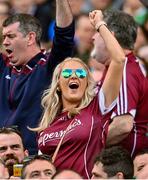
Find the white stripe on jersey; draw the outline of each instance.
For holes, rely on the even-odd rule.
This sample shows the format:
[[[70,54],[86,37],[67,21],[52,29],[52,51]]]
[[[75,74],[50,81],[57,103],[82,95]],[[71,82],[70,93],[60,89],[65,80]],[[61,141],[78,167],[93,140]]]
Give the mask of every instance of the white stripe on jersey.
[[[122,84],[121,83],[119,97],[117,101],[117,115],[121,115],[122,114],[127,113],[128,108],[126,107],[128,107],[127,96],[127,90],[126,79],[127,81],[126,74],[127,59],[126,57],[123,73]]]
[[[85,170],[86,174],[88,179],[90,179],[88,172],[87,165],[88,164],[87,159],[87,152],[89,144],[92,134],[93,127],[94,123],[94,119],[93,117],[92,117],[91,121],[92,119],[91,123],[91,127],[89,135],[88,142],[87,142],[84,154],[84,158]]]
[[[105,98],[102,87],[101,88],[98,94],[99,102],[99,107],[102,115],[104,115],[111,111],[115,106],[117,102],[117,98],[113,101],[111,105],[108,107],[105,106]]]

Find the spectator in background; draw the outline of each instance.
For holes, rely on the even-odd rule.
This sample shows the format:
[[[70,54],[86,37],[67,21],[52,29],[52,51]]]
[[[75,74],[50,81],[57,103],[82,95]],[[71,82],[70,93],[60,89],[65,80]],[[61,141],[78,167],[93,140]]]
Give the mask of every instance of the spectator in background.
[[[34,0],[9,0],[11,4],[13,12],[13,14],[19,13],[32,14],[33,7],[34,3]]]
[[[139,25],[138,30],[137,39],[135,45],[135,52],[136,54],[139,58],[144,71],[146,76],[148,76],[148,30],[147,26],[148,22],[148,12],[146,8],[144,8],[140,10],[134,17],[135,20],[138,24]]]
[[[11,3],[13,8],[13,14],[20,13],[25,13],[30,14],[34,16],[40,21],[42,28],[41,45],[42,48],[48,50],[51,46],[50,39],[48,37],[48,28],[50,23],[54,18],[55,20],[55,1],[53,0],[18,0],[10,0]]]
[[[95,81],[96,82],[99,84],[103,76],[103,72],[105,71],[105,65],[101,63],[98,62],[94,56],[93,58],[93,50],[89,59],[88,64],[92,74],[93,78]]]
[[[85,1],[83,0],[68,0],[71,8],[72,9],[72,13],[75,19],[75,21],[80,14],[81,14],[83,5]],[[53,42],[54,32],[54,27],[55,21],[52,21],[49,26],[48,31],[48,36],[51,42],[52,40]]]
[[[74,0],[69,0],[70,5],[72,10],[72,12],[75,18],[77,18],[77,16],[79,16],[81,14],[83,5],[84,5],[84,0],[76,0],[78,1]]]
[[[148,41],[147,33],[146,35],[143,29],[141,25],[140,27],[139,25],[137,33],[137,38],[134,46],[135,48],[135,50],[134,51],[137,56],[139,55],[139,50],[143,47],[147,45]]]
[[[83,13],[84,14],[80,14],[77,18],[76,22],[75,39],[76,44],[74,54],[74,56],[78,57],[83,60],[87,65],[88,63],[88,61],[92,47],[93,43],[92,42],[92,37],[94,33],[95,32],[93,27],[90,22],[88,15]]]
[[[90,179],[131,179],[133,178],[134,168],[132,159],[129,153],[124,149],[120,146],[114,146],[112,147],[103,149],[101,153],[96,157],[94,165],[92,172],[92,178]]]
[[[16,164],[22,163],[24,157],[28,156],[28,149],[27,151],[24,147],[22,136],[20,132],[17,129],[13,128],[7,128],[3,127],[5,128],[0,128],[0,157],[3,161],[5,165],[8,169],[9,173],[9,176],[13,176],[13,165]]]
[[[50,33],[53,33],[54,32],[54,27],[55,23],[53,25],[53,21],[56,22],[54,21],[55,19],[55,1],[53,0],[34,0],[34,10],[33,14],[41,23],[42,28],[43,30],[41,38],[41,47],[47,50],[49,50],[51,47],[52,42],[50,42],[54,39],[49,38],[48,34],[49,26],[52,26],[53,30],[52,30],[53,32]]]
[[[134,175],[136,178],[137,179],[148,179],[148,149],[146,149],[138,153],[134,159]]]
[[[40,119],[42,114],[41,101],[41,97],[44,90],[48,87],[51,82],[52,73],[56,65],[67,57],[71,56],[72,54],[74,43],[73,44],[74,34],[74,27],[73,18],[69,4],[67,0],[56,0],[56,19],[55,36],[50,54],[48,54],[41,50],[40,44],[40,40],[42,32],[41,26],[38,20],[34,17],[30,15],[26,14],[16,14],[6,19],[3,24],[3,44],[7,53],[7,57],[0,53],[0,95],[1,99],[0,104],[0,127],[6,126],[17,125],[21,132],[24,139],[25,144],[25,148],[29,150],[30,154],[34,154],[37,153],[36,133],[29,131],[28,127],[36,127]]]
[[[26,158],[25,158],[23,163],[22,174],[21,178],[24,179],[37,179],[35,180],[44,179],[51,179],[51,177],[55,174],[56,170],[52,162],[51,163],[51,158],[48,156],[43,154],[41,155],[30,156]]]
[[[5,0],[1,0],[0,3],[0,50],[3,51],[4,50],[2,46],[2,25],[4,20],[9,17],[10,14],[11,16],[11,5],[9,1]]]
[[[0,29],[2,26],[3,22],[11,13],[11,5],[9,1],[5,0],[1,0],[0,3]]]
[[[111,5],[113,1],[114,0],[91,0],[91,3],[93,7],[93,9],[99,9],[104,10],[111,6]]]
[[[148,7],[148,1],[146,0],[140,0],[147,9]]]

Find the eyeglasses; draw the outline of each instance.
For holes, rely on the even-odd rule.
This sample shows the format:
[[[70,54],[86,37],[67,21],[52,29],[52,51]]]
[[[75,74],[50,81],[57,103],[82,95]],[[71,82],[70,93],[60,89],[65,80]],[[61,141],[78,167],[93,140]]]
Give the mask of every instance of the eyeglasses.
[[[74,73],[75,73],[77,77],[82,79],[86,77],[87,75],[87,73],[85,69],[63,69],[61,74],[64,78],[68,78]]]

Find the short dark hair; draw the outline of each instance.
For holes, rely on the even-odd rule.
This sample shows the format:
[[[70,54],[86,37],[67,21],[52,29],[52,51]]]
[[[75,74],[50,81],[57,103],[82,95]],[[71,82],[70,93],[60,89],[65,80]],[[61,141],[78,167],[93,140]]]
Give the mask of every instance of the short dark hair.
[[[31,155],[24,158],[23,163],[22,173],[21,177],[23,180],[26,176],[25,170],[27,166],[34,162],[34,161],[39,160],[43,160],[47,161],[53,165],[55,167],[53,163],[52,164],[52,159],[49,155],[43,154],[39,154],[41,155]]]
[[[19,14],[15,14],[10,16],[4,21],[2,25],[3,27],[7,27],[7,26],[12,24],[18,22],[20,23],[19,27],[19,31],[25,36],[30,32],[31,32],[31,31],[36,33],[36,42],[40,47],[40,43],[42,32],[42,28],[40,23],[38,19],[33,16],[32,16],[28,14],[25,14],[21,13]]]
[[[115,36],[122,48],[133,50],[134,49],[134,45],[137,37],[137,30],[138,26],[133,17],[133,16],[130,15],[122,11],[113,9],[109,9],[111,10],[105,10],[103,14],[104,16],[104,21],[106,22],[109,29],[109,30],[114,32],[115,34]]]
[[[18,130],[18,126],[12,126],[10,127],[4,127],[0,128],[0,134],[10,134],[14,133],[18,135],[21,139],[22,141],[23,147],[24,149],[24,143],[21,132]]]
[[[148,149],[144,149],[140,151],[136,154],[135,158],[136,157],[144,154],[148,154]]]
[[[102,150],[100,154],[96,157],[95,162],[96,166],[100,161],[103,165],[103,170],[107,173],[108,177],[112,177],[116,175],[118,172],[122,172],[124,176],[125,179],[132,179],[133,177],[134,170],[133,161],[128,151],[124,149],[120,146],[111,146],[113,147],[106,148]]]

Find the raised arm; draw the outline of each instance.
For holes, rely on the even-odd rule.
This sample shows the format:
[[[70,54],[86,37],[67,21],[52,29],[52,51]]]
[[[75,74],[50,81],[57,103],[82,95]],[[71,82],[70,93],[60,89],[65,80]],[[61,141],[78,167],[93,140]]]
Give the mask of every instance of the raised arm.
[[[72,13],[68,0],[56,0],[56,23],[58,27],[63,27],[61,28],[69,26],[72,22],[73,21],[73,17]]]
[[[54,34],[53,45],[50,54],[49,58],[50,60],[48,61],[49,65],[50,72],[48,73],[52,73],[54,69],[57,65],[58,64],[66,58],[72,56],[74,44],[74,32],[75,34],[74,22],[72,13],[68,0],[56,0],[56,25],[54,29]]]
[[[120,86],[122,79],[122,75],[124,67],[125,57],[125,55],[122,49],[117,41],[113,35],[108,29],[106,24],[103,20],[103,16],[102,11],[98,10],[94,10],[96,11],[91,12],[89,16],[92,24],[98,32],[102,37],[105,43],[107,50],[109,54],[109,59],[107,60],[111,61],[109,67],[109,68],[102,86],[103,94],[104,92],[105,102],[105,106],[107,107],[111,105],[112,103],[117,97],[119,93]]]

